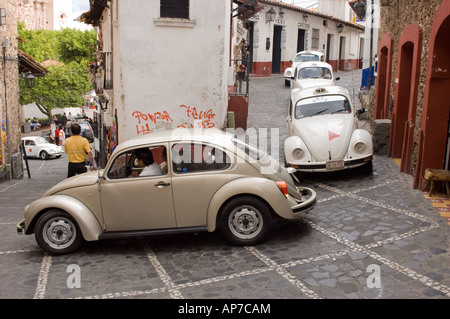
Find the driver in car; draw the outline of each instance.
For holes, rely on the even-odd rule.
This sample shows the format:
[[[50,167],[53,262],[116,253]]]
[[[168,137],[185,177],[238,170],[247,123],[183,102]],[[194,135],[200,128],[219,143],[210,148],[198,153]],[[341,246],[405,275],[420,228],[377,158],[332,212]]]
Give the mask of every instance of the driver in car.
[[[143,168],[141,172],[137,171],[132,171],[131,176],[135,177],[139,176],[139,177],[159,175],[162,175],[162,172],[160,166],[154,161],[152,151],[148,148],[143,148],[135,151],[136,158],[138,161],[138,166]]]

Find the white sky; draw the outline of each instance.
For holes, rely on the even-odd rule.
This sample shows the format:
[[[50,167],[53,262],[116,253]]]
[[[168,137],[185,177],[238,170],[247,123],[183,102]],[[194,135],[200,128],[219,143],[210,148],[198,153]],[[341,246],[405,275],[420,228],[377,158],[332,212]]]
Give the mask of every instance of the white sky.
[[[300,7],[311,9],[315,7],[317,7],[318,0],[279,0],[281,1],[289,4],[293,4]]]
[[[84,23],[81,23],[72,21],[83,13],[89,11],[90,7],[89,4],[89,0],[72,0],[72,16],[70,16],[69,21],[69,27],[83,30],[92,28],[91,26]]]

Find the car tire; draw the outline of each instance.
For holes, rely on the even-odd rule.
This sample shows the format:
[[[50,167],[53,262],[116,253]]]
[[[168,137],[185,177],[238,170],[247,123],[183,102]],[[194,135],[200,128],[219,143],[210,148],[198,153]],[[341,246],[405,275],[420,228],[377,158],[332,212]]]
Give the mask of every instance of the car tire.
[[[35,235],[38,245],[45,251],[53,255],[60,255],[73,252],[78,249],[84,240],[80,228],[72,216],[65,212],[60,210],[50,210],[42,215],[37,221],[35,229]]]
[[[286,80],[285,78],[285,85],[286,87],[290,87],[290,80]]]
[[[219,228],[226,239],[233,244],[240,245],[255,245],[265,240],[271,231],[272,221],[271,212],[267,205],[257,198],[246,196],[244,197],[238,197],[231,200],[225,204],[221,211],[219,222]]]
[[[49,157],[48,153],[46,151],[42,151],[39,155],[39,157],[43,160],[47,160]]]

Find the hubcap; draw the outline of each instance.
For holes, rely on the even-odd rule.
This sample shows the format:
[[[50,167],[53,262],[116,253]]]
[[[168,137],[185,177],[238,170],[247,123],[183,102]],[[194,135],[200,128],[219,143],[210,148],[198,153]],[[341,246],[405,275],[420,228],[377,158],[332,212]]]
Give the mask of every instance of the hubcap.
[[[45,225],[43,232],[43,236],[46,243],[51,247],[55,249],[63,249],[69,247],[74,241],[76,237],[76,230],[74,224],[69,220],[65,218],[53,218],[48,221]]]
[[[262,228],[263,222],[261,214],[258,210],[253,207],[249,206],[243,206],[237,208],[233,210],[229,217],[229,223],[230,229],[233,234],[239,238],[243,239],[247,239],[252,238],[258,235]]]

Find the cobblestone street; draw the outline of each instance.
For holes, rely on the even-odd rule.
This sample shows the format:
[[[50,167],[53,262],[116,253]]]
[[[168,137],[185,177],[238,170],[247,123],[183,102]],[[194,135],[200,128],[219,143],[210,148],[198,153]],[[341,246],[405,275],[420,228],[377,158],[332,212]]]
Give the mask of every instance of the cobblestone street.
[[[220,233],[182,234],[87,243],[77,253],[61,256],[48,256],[40,250],[33,236],[18,236],[14,226],[22,219],[25,206],[42,195],[48,188],[65,178],[68,158],[64,155],[59,160],[30,160],[31,179],[7,181],[0,184],[0,277],[0,298],[43,299],[75,298],[234,299],[270,299],[353,299],[427,298],[450,299],[450,227],[419,190],[412,189],[412,176],[400,173],[397,164],[386,156],[375,156],[373,175],[363,175],[357,170],[320,174],[299,174],[301,184],[316,189],[319,203],[305,218],[297,222],[276,222],[266,243],[252,247],[238,247],[227,245]],[[279,146],[286,136],[285,124],[289,93],[281,75],[268,78],[252,78],[250,85],[249,127],[270,129],[279,128]],[[341,85],[358,86],[360,72],[341,72]],[[74,268],[79,271],[79,288],[70,284]],[[282,163],[283,151],[278,149],[278,157]]]

